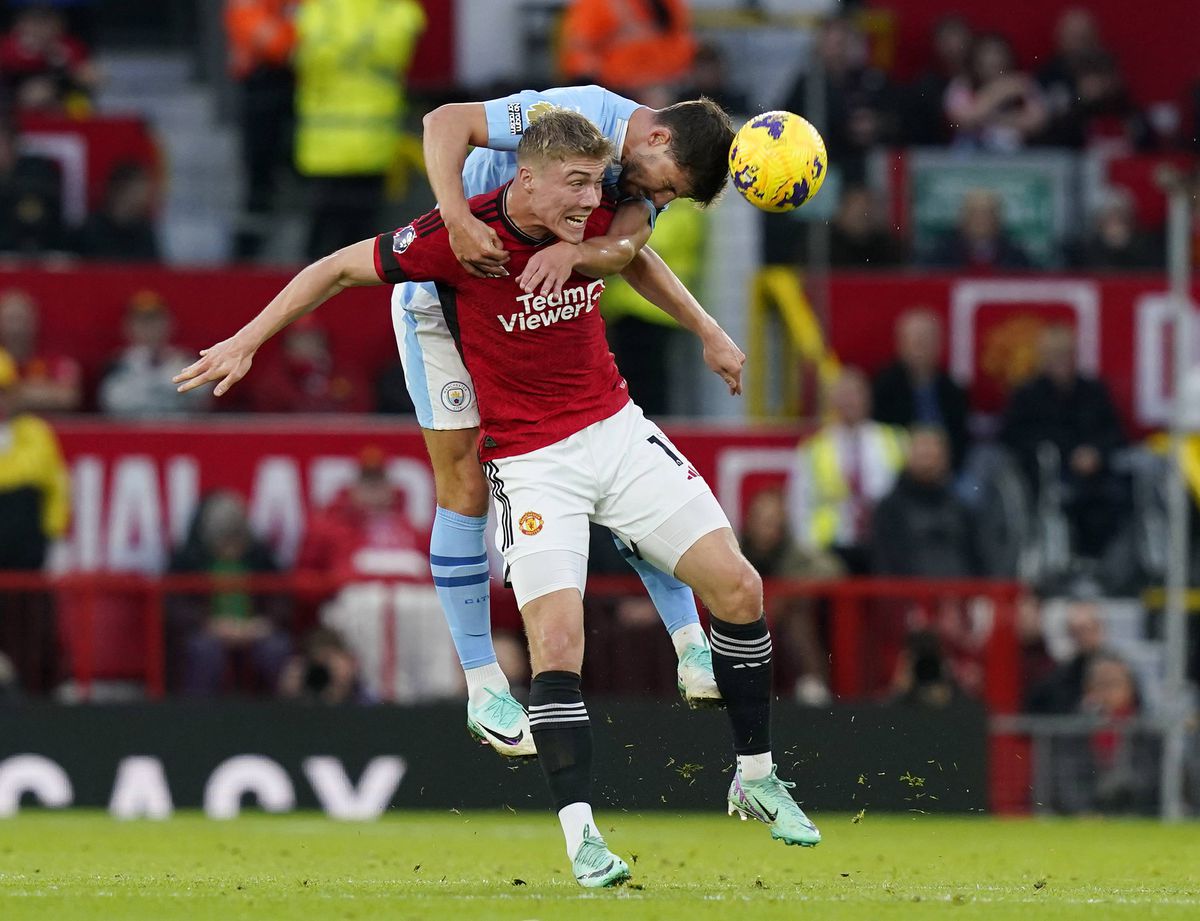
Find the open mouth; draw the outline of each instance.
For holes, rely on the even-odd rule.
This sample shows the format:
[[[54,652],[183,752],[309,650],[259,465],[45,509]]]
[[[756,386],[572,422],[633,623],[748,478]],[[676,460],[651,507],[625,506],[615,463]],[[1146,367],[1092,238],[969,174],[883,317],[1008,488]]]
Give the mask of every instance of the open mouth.
[[[565,219],[568,224],[572,226],[581,228],[585,226],[588,217],[586,216],[567,216]]]

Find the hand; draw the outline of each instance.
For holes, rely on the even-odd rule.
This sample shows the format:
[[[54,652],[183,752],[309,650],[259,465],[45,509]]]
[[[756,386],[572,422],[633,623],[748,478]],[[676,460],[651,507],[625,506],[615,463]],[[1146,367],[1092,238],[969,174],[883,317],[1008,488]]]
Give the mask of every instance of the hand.
[[[490,226],[469,214],[459,220],[446,222],[451,248],[460,262],[469,273],[477,277],[496,277],[508,275],[504,265],[509,259],[509,254],[503,247],[498,235]]]
[[[200,352],[200,359],[184,369],[172,379],[181,394],[214,381],[219,381],[214,390],[215,396],[220,397],[245,376],[249,370],[256,350],[243,344],[234,337],[218,343]]]
[[[741,375],[746,356],[727,334],[718,325],[703,338],[703,358],[708,368],[722,378],[728,386],[731,395],[740,395],[742,391]]]
[[[541,286],[537,293],[545,297],[551,294],[560,295],[562,287],[572,274],[579,260],[579,250],[576,244],[560,241],[536,252],[529,260],[525,268],[516,281],[525,293],[532,293]]]

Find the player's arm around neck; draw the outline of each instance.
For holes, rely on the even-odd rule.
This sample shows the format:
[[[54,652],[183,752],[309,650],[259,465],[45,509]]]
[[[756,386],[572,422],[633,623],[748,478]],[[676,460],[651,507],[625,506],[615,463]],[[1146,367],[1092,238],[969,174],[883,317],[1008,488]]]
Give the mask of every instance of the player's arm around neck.
[[[221,396],[246,375],[257,349],[277,332],[347,288],[383,284],[375,268],[375,239],[368,239],[344,248],[310,265],[297,274],[263,310],[231,337],[201,351],[199,360],[181,371],[173,380],[179,392],[186,392],[214,381],[218,382],[213,394]]]
[[[487,147],[489,139],[487,116],[482,103],[444,104],[423,117],[424,136],[423,147],[427,175],[449,234],[451,246],[463,266],[473,275],[480,276],[503,274],[503,266],[508,256],[494,230],[472,215],[463,186],[462,173],[470,147]]]
[[[606,234],[589,238],[578,244],[559,242],[532,255],[517,282],[526,293],[538,293],[544,296],[561,293],[561,289],[574,271],[592,278],[606,277],[623,271],[649,239],[652,229],[647,210],[648,203],[641,201],[627,201],[619,205]]]
[[[725,381],[733,396],[741,393],[741,377],[745,355],[664,261],[648,246],[643,246],[621,274],[638,294],[653,304],[701,340],[705,364]]]

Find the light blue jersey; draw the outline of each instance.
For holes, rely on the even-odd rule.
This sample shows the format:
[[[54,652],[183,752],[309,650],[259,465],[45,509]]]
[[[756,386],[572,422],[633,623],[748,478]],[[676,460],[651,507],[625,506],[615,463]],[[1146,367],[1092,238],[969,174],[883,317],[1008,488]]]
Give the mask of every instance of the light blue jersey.
[[[463,184],[467,199],[499,187],[516,175],[516,149],[524,131],[544,107],[556,107],[574,111],[591,120],[612,143],[617,157],[605,173],[605,185],[615,184],[621,173],[619,158],[624,142],[630,116],[640,105],[596,85],[534,91],[530,90],[485,102],[484,107],[488,124],[488,148],[475,148],[468,156],[463,171]]]

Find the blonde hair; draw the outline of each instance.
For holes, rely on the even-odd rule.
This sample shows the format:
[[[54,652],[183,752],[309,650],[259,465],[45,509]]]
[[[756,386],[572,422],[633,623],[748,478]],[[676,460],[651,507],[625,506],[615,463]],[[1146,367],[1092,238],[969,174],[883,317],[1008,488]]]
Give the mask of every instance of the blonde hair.
[[[553,160],[562,161],[574,157],[581,157],[606,162],[613,160],[614,146],[590,120],[578,113],[569,110],[556,108],[539,115],[525,131],[517,149],[518,164],[526,165],[535,161],[543,162]]]

